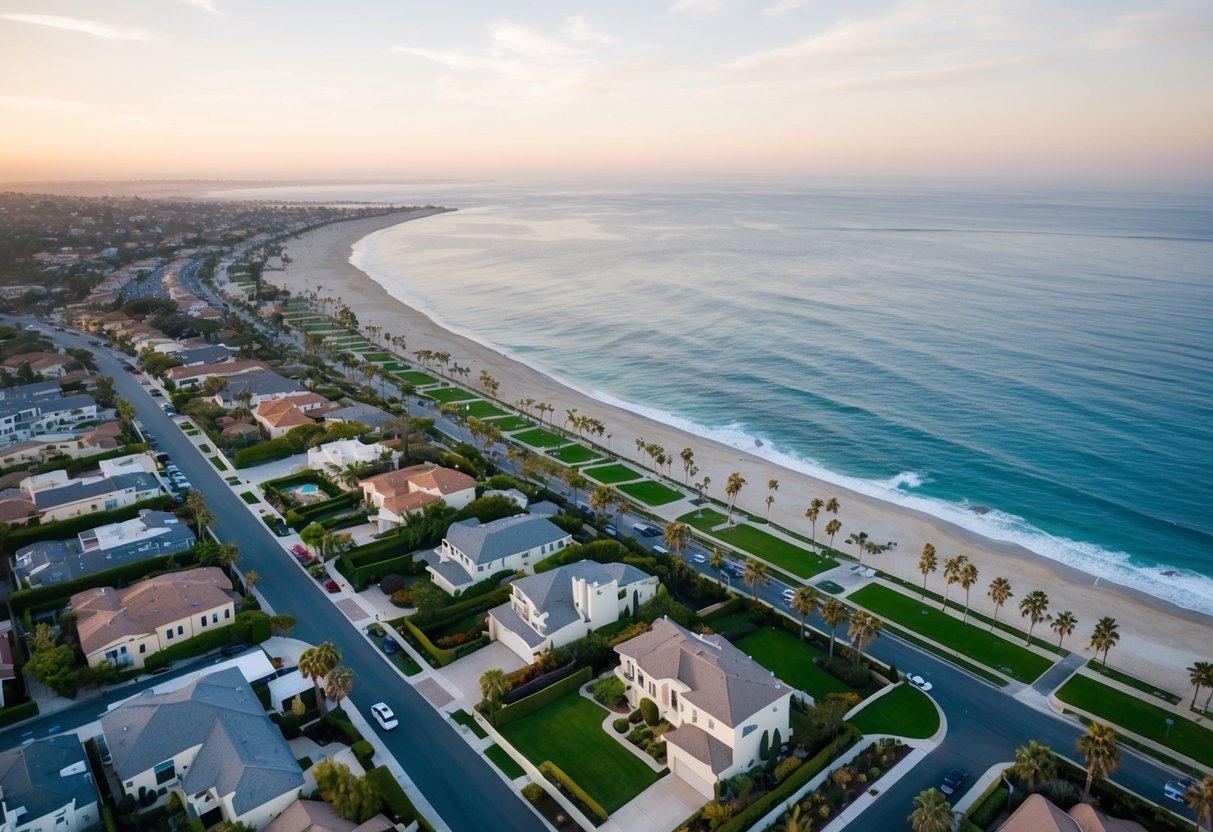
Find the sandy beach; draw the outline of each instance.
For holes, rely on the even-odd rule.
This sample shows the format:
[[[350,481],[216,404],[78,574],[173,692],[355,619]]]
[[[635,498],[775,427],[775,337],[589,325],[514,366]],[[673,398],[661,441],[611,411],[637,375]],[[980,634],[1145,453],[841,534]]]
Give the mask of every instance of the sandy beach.
[[[941,560],[966,553],[981,572],[971,594],[972,609],[988,614],[994,613],[985,588],[997,575],[1010,578],[1015,595],[999,617],[1019,622],[1017,600],[1036,588],[1049,595],[1051,613],[1072,610],[1080,623],[1065,645],[1091,658],[1093,652],[1086,649],[1092,627],[1101,616],[1113,615],[1119,624],[1120,643],[1109,655],[1109,665],[1183,694],[1191,691],[1186,668],[1195,660],[1213,660],[1213,618],[1192,612],[1132,589],[1120,587],[1021,548],[982,537],[929,516],[805,476],[749,454],[599,402],[489,348],[441,328],[423,314],[399,302],[349,261],[353,243],[375,231],[432,213],[422,211],[326,225],[286,244],[291,260],[285,272],[266,273],[267,280],[287,286],[297,296],[314,290],[348,304],[364,328],[370,323],[407,338],[408,353],[421,349],[449,352],[453,360],[470,368],[469,383],[484,369],[500,382],[498,397],[507,403],[528,397],[554,405],[557,424],[570,408],[599,419],[606,425],[612,450],[626,458],[635,454],[635,437],[658,443],[676,455],[684,447],[693,448],[700,477],[711,476],[710,496],[724,500],[723,487],[730,473],[738,470],[748,483],[738,497],[737,507],[763,517],[769,478],[780,481],[770,516],[774,523],[808,536],[811,526],[803,514],[811,498],[838,498],[842,528],[834,543],[845,552],[854,548],[842,543],[851,532],[866,531],[873,542],[897,541],[896,547],[880,555],[865,556],[865,563],[918,584],[922,581],[916,565],[924,543],[933,543]],[[928,587],[942,592],[945,583],[940,571],[928,578]],[[822,529],[829,517],[823,513],[817,524],[818,539],[825,539]],[[674,503],[666,518],[685,510],[685,503]],[[1036,633],[1048,639],[1047,623],[1037,626]],[[682,480],[680,460],[673,467],[675,479]],[[440,214],[421,221],[443,222]]]

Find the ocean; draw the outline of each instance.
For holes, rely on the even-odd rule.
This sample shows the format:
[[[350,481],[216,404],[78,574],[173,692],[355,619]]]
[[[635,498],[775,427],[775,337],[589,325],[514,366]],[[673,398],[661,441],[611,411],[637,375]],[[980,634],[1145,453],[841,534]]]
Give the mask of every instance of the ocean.
[[[1196,610],[1213,613],[1213,200],[1194,195],[857,187],[809,188],[684,187],[596,189],[459,186],[279,189],[226,195],[433,202],[460,210],[377,232],[356,245],[353,260],[394,295],[446,325],[598,397],[850,488],[908,505],[999,540],[1014,541],[1048,557]]]

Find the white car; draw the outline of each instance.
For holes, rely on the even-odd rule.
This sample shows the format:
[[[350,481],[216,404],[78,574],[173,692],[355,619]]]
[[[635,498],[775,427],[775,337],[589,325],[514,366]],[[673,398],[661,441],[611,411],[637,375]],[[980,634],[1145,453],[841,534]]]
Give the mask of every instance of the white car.
[[[381,702],[371,706],[371,711],[374,718],[380,725],[383,730],[390,730],[396,728],[399,724],[392,711],[385,703]]]
[[[707,563],[707,557],[702,553],[696,553],[691,556],[694,563]]]
[[[920,676],[916,675],[907,675],[907,681],[925,692],[930,691],[933,687],[932,683],[928,682]]]
[[[790,588],[785,588],[782,592],[783,597],[790,600],[796,595],[797,590],[793,588],[789,587]]]
[[[1189,788],[1195,785],[1195,781],[1190,779],[1179,779],[1181,780],[1168,781],[1164,788],[1164,794],[1168,799],[1179,802],[1185,802],[1185,796]]]

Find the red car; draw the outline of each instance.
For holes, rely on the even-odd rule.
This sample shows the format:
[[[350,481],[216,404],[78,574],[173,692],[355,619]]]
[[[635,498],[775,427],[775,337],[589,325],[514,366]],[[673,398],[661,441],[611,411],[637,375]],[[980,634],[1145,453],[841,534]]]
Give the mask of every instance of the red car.
[[[305,555],[309,554],[308,549],[301,544],[296,544],[291,547],[290,552],[295,555]]]
[[[336,593],[340,591],[340,587],[334,580],[330,579],[324,583],[324,587],[328,593]]]

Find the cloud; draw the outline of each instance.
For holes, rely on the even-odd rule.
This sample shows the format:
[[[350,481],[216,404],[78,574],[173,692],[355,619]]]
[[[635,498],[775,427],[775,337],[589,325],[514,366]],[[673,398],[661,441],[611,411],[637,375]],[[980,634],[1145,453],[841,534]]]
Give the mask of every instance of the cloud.
[[[885,88],[939,86],[967,83],[981,76],[1007,68],[1023,65],[1030,61],[1025,56],[979,61],[913,70],[891,71],[870,76],[840,81],[827,87],[834,91]]]
[[[1207,15],[1203,17],[1178,9],[1124,15],[1117,19],[1109,26],[1093,36],[1090,44],[1096,49],[1118,49],[1153,44],[1213,39],[1213,19]]]
[[[705,14],[710,15],[718,13],[722,7],[721,0],[674,0],[669,10],[672,13],[677,14],[686,13]]]
[[[186,4],[217,15],[223,15],[224,13],[215,7],[213,0],[180,0]]]
[[[0,95],[0,109],[32,110],[36,111],[66,113],[108,117],[128,121],[148,121],[146,117],[142,116],[109,112],[99,109],[93,105],[79,101],[7,95]]]
[[[35,14],[3,14],[0,18],[26,23],[81,33],[109,40],[125,40],[148,41],[152,39],[150,35],[142,30],[131,28],[114,26],[100,22],[62,16]]]
[[[777,0],[774,4],[763,10],[762,14],[769,17],[780,16],[792,10],[806,6],[810,4],[813,0]]]
[[[600,32],[592,27],[586,20],[584,16],[579,15],[567,19],[563,30],[564,34],[574,41],[584,43],[594,43],[605,44],[616,43],[617,39]]]

